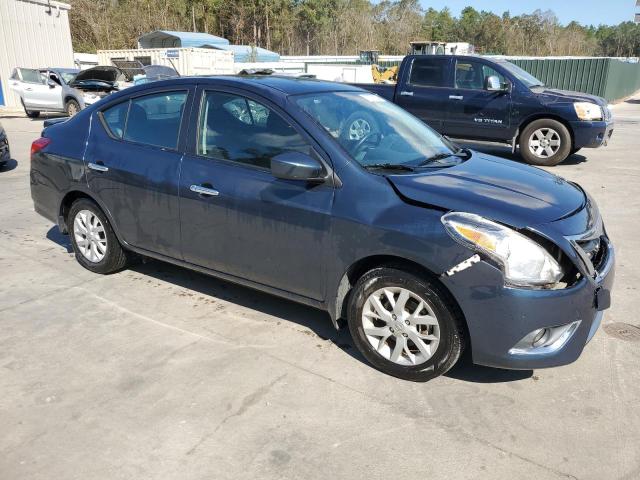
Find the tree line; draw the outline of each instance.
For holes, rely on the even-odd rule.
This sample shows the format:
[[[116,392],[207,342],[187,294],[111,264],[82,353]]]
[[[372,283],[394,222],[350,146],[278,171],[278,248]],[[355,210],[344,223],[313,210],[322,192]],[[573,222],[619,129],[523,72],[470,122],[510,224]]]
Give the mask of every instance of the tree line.
[[[529,14],[513,16],[506,12],[501,15],[466,7],[457,18],[449,10],[423,9],[418,0],[386,0],[375,2],[368,0],[71,0],[70,23],[75,52],[94,52],[99,49],[136,48],[139,35],[155,30],[172,30],[205,32],[227,38],[231,43],[254,45],[276,51],[283,55],[355,55],[361,50],[376,49],[385,54],[406,54],[411,40],[424,40],[471,43],[482,53],[537,56],[560,55],[603,56],[640,56],[640,25],[627,21],[616,26],[584,26],[575,21],[563,26],[552,11],[537,10]]]

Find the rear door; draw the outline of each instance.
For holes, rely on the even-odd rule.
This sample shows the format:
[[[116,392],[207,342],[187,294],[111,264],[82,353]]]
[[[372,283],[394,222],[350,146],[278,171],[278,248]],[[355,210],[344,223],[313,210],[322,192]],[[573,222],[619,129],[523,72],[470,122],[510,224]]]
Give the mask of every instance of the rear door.
[[[325,252],[329,231],[334,188],[328,185],[278,179],[270,173],[270,161],[273,156],[290,151],[301,151],[328,161],[310,137],[280,108],[246,92],[230,89],[202,90],[199,114],[192,115],[191,152],[184,157],[180,186],[180,203],[183,256],[188,262],[275,288],[318,300],[324,296]]]
[[[180,259],[179,190],[178,183],[184,138],[183,119],[193,97],[193,87],[180,84],[179,88],[150,90],[122,102],[105,107],[92,118],[91,136],[85,157],[88,183],[103,207],[107,209],[114,221],[118,232],[127,243],[145,250]]]
[[[452,91],[450,73],[451,57],[436,57],[424,56],[414,58],[403,77],[399,81],[396,92],[395,103],[424,121],[437,131],[442,131],[447,106],[448,98]]]
[[[488,91],[486,87],[488,77],[497,76],[503,85],[508,85],[508,80],[490,64],[479,59],[455,59],[454,80],[455,88],[448,106],[448,113],[444,130],[447,135],[462,138],[496,140],[510,140],[511,95],[510,90],[502,91]]]

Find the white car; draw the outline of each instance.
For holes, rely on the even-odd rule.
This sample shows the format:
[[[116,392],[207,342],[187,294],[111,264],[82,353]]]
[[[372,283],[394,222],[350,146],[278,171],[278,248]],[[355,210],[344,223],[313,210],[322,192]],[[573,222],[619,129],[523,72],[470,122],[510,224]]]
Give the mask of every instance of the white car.
[[[28,117],[37,118],[42,111],[67,113],[70,117],[85,107],[82,93],[69,85],[79,71],[78,69],[55,68],[40,69],[14,68],[9,83],[10,88],[20,96],[22,105]]]

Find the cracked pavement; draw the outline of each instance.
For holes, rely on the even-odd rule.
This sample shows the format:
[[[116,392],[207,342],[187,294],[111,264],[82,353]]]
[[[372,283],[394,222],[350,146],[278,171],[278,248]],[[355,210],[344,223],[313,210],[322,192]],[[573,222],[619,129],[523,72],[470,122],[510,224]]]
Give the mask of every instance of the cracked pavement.
[[[152,260],[111,276],[98,276],[82,269],[73,258],[67,238],[33,211],[29,190],[29,145],[42,129],[42,122],[17,115],[0,117],[8,134],[14,159],[0,174],[0,426],[0,479],[256,479],[399,478],[496,479],[640,479],[640,341],[608,334],[602,327],[576,364],[549,370],[511,372],[461,364],[444,377],[421,385],[385,376],[367,365],[351,344],[347,331],[334,332],[326,313]],[[612,308],[606,313],[603,326],[619,322],[639,326],[640,240],[640,99],[615,106],[616,130],[609,148],[582,151],[552,171],[582,184],[597,199],[619,256]],[[475,148],[510,158],[509,147],[471,144]]]

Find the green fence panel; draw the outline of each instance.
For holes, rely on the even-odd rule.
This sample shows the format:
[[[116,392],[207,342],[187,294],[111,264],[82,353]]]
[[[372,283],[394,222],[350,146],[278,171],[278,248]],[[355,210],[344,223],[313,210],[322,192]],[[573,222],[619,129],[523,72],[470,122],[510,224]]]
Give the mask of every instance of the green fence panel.
[[[640,90],[640,63],[630,63],[614,58],[567,58],[565,59],[510,59],[511,62],[519,66],[541,80],[544,84],[554,88],[589,93],[603,97],[610,101],[620,100]]]

